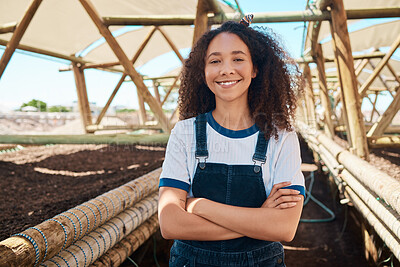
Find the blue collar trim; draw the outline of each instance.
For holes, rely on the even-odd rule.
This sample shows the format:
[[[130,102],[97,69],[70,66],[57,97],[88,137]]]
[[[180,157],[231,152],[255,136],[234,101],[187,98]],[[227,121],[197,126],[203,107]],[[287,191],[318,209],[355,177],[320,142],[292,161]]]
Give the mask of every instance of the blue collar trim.
[[[217,123],[213,117],[212,115],[212,111],[211,111],[207,113],[206,112],[206,116],[208,124],[216,131],[222,135],[223,135],[230,138],[244,138],[252,135],[259,131],[258,127],[255,124],[249,128],[241,130],[232,130],[225,128]]]

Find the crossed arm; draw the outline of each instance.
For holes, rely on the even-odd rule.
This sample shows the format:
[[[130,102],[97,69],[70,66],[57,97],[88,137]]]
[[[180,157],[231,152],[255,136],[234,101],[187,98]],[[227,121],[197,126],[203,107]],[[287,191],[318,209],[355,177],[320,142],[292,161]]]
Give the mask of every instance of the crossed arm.
[[[274,186],[268,198],[260,208],[248,208],[232,206],[219,203],[203,198],[193,198],[187,199],[187,192],[183,190],[169,187],[160,187],[159,207],[158,212],[160,224],[161,232],[164,238],[169,239],[176,239],[210,241],[232,239],[247,236],[253,238],[272,241],[291,241],[295,234],[302,210],[303,197],[298,195],[298,191],[290,189],[280,189],[290,184],[288,183],[281,183]]]

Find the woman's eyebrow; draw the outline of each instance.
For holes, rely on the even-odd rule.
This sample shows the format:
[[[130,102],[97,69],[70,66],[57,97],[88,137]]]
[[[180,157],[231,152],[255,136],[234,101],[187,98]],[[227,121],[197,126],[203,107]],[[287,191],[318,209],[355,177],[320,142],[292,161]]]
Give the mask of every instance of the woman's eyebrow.
[[[210,53],[207,57],[208,58],[214,55],[215,56],[219,56],[222,54],[219,52],[214,52]]]
[[[230,53],[234,55],[238,54],[241,54],[246,55],[246,53],[240,50],[235,50]],[[221,52],[214,52],[210,53],[207,57],[208,58],[212,56],[220,56],[221,54]]]
[[[236,51],[232,51],[231,55],[232,54],[241,54],[246,55],[246,53],[242,52],[244,51],[238,50]]]

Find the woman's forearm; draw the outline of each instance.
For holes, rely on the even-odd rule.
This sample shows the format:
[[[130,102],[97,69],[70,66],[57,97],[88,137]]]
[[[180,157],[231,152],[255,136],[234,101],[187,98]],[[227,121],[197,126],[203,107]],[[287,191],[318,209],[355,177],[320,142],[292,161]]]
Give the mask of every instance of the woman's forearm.
[[[240,234],[216,224],[201,217],[194,214],[191,214],[182,209],[178,208],[175,206],[170,206],[165,208],[159,213],[160,226],[163,237],[167,239],[172,239],[193,240],[206,241],[225,240],[237,238],[243,236]]]
[[[185,210],[186,200],[186,193],[182,190],[171,188],[160,188],[159,209],[159,220],[161,232],[164,238],[169,239],[195,240],[204,241],[227,240],[241,237],[242,235],[238,233],[216,224],[197,215],[189,213]]]
[[[273,241],[291,241],[294,237],[301,214],[303,200],[299,201],[294,207],[285,209],[265,208],[246,208],[227,205],[208,200],[209,199],[198,199],[193,203],[191,204],[192,208],[189,211],[223,227],[242,234],[242,235],[258,239]]]

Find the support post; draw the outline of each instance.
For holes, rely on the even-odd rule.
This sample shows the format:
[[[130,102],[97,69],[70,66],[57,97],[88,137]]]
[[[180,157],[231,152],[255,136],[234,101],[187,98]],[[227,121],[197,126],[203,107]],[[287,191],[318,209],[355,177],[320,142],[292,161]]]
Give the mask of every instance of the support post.
[[[0,79],[13,54],[24,34],[38,8],[42,1],[43,0],[32,0],[22,19],[18,24],[10,40],[7,44],[4,52],[0,60]]]
[[[399,76],[395,73],[395,71],[389,62],[388,63],[387,61],[386,66],[392,74],[395,80],[400,84],[400,80]]]
[[[177,78],[175,78],[173,83],[166,94],[162,102],[161,101],[161,106],[163,106],[171,92],[172,92],[173,88],[175,87],[180,76],[179,74],[178,76],[175,77]]]
[[[307,114],[307,123],[315,129],[316,129],[317,123],[316,124],[315,109],[314,95],[313,93],[312,82],[310,69],[308,64],[304,64],[304,73],[305,79],[307,83],[305,89],[305,102]]]
[[[399,46],[400,44],[400,34],[398,37],[393,43],[390,49],[386,55],[385,56],[378,64],[371,75],[369,77],[359,89],[359,91],[358,89],[360,95],[363,96],[368,88],[372,83],[383,68],[393,54]]]
[[[389,106],[385,111],[379,118],[378,120],[372,127],[367,134],[367,137],[377,136],[381,136],[389,125],[399,110],[400,108],[400,89],[397,89],[396,95],[395,96],[393,100]]]
[[[337,68],[340,77],[343,102],[347,112],[348,128],[350,135],[352,145],[355,151],[358,156],[367,160],[368,158],[368,152],[367,139],[365,134],[364,123],[360,105],[360,97],[357,90],[357,85],[352,54],[347,26],[347,18],[343,3],[343,0],[332,0],[331,14],[332,20],[331,25],[333,40],[336,52],[335,52]]]
[[[325,124],[324,127],[325,132],[328,137],[333,138],[335,134],[334,132],[334,128],[332,120],[332,114],[331,101],[329,97],[325,74],[325,69],[321,44],[317,43],[316,48],[311,50],[315,51],[316,58],[315,59],[317,66],[319,83],[320,93],[320,97],[322,105],[324,109]]]
[[[164,37],[172,49],[178,57],[179,59],[182,63],[182,64],[184,63],[184,59],[180,53],[178,49],[166,33],[160,26],[158,29],[160,32]]]
[[[194,30],[193,41],[193,46],[197,41],[208,29],[208,15],[207,17],[208,11],[208,6],[205,0],[198,0],[197,6],[196,15],[194,22],[194,26],[195,26]]]
[[[159,123],[165,132],[170,132],[171,128],[169,121],[163,112],[161,107],[157,100],[153,97],[144,83],[142,78],[138,72],[136,71],[131,62],[126,55],[110,31],[104,24],[103,20],[95,9],[90,0],[79,0],[82,5],[94,23],[97,27],[99,31],[109,45],[112,50],[121,63],[124,68],[125,72],[129,75],[136,86],[138,93],[142,96],[144,101],[146,101],[153,112]]]
[[[124,81],[127,75],[127,74],[124,73],[121,77],[116,87],[110,97],[107,103],[101,112],[96,122],[96,125],[99,125],[101,121],[108,109],[117,92]],[[145,39],[135,54],[131,61],[133,66],[134,65],[136,61],[156,30],[156,27],[153,27],[153,28],[146,37]],[[119,61],[118,64],[120,64]]]
[[[139,110],[139,123],[140,125],[144,125],[147,121],[147,116],[144,101],[142,96],[137,89],[138,102]]]
[[[74,74],[77,91],[78,101],[82,122],[86,133],[88,133],[87,126],[91,125],[92,124],[92,120],[90,107],[88,99],[85,80],[83,71],[78,64],[74,63],[73,64],[73,72]]]
[[[120,88],[122,84],[123,83],[126,76],[126,74],[123,74],[118,83],[113,91],[106,104],[103,108],[96,121],[95,125],[99,125],[107,111],[116,94]]]
[[[159,85],[157,81],[157,80],[154,79],[153,82],[153,86],[155,97],[159,103],[161,103],[159,91],[159,87],[158,87]]]

